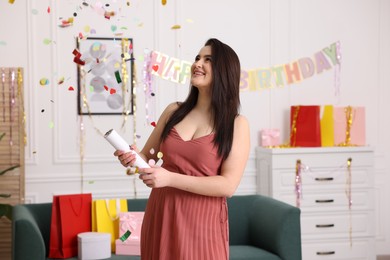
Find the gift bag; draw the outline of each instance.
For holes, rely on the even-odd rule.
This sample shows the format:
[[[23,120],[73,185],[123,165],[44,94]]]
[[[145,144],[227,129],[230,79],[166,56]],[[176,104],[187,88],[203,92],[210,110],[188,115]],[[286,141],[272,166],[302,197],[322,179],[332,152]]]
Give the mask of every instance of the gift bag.
[[[353,107],[349,106],[347,107],[334,107],[334,142],[336,146],[364,146],[366,142],[365,123],[365,107]]]
[[[119,236],[119,212],[128,212],[127,204],[127,200],[118,198],[116,199],[106,199],[94,200],[92,204],[92,231],[98,232],[111,233],[111,251],[115,253],[115,241]]]
[[[267,147],[278,146],[280,143],[280,130],[278,129],[262,129],[259,134],[260,134],[259,138],[260,140],[259,145],[263,147]]]
[[[124,213],[119,213],[119,239],[116,240],[116,255],[140,255],[140,247],[141,231],[144,214],[144,212],[126,212]]]
[[[68,258],[77,256],[78,252],[78,245],[77,236],[79,233],[91,231],[91,208],[92,194],[72,194],[70,195],[58,195],[53,197],[50,233],[49,258]]]
[[[320,106],[312,105],[314,106],[291,106],[290,113],[290,146],[295,147],[321,147],[321,138],[320,115]]]
[[[331,105],[326,105],[322,107],[322,115],[320,125],[321,123],[321,146],[326,147],[330,147],[334,146],[334,125],[333,106]]]

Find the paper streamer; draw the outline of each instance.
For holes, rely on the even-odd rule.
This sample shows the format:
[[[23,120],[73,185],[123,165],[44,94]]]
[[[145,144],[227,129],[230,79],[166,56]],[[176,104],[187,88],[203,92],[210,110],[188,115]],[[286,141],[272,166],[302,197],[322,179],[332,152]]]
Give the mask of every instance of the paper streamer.
[[[351,211],[352,205],[352,196],[351,187],[352,181],[351,166],[352,158],[348,158],[347,163],[347,169],[346,184],[346,188],[345,192],[348,200],[349,218],[349,233],[350,247],[352,247],[352,215]]]
[[[300,204],[302,197],[302,184],[301,167],[301,160],[298,159],[296,162],[296,166],[295,183],[296,203],[296,205],[299,209],[300,206]]]

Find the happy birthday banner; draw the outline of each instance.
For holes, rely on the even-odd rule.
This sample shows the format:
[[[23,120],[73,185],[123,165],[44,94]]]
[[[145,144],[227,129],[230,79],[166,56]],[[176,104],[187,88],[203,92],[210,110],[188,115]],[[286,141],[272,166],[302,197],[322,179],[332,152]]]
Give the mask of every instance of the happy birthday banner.
[[[241,74],[240,87],[241,91],[255,91],[277,87],[283,87],[286,85],[293,84],[312,77],[325,71],[329,70],[333,67],[339,67],[341,61],[340,42],[335,42],[319,51],[310,57],[304,57],[289,63],[273,66],[266,68],[261,68],[246,70],[241,70]],[[185,61],[174,58],[157,51],[151,51],[147,70],[153,75],[176,83],[185,84],[190,77],[190,74],[192,62]]]

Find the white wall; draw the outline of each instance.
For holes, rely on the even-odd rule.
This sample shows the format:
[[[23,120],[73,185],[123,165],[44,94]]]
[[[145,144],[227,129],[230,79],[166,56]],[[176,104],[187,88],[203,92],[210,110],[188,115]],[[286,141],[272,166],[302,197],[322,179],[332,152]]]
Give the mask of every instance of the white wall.
[[[159,51],[183,60],[191,61],[208,38],[216,37],[227,43],[237,51],[244,69],[253,69],[286,63],[309,56],[336,41],[340,41],[342,57],[340,96],[334,95],[334,69],[327,71],[295,84],[281,88],[241,92],[242,113],[248,117],[251,125],[252,150],[245,174],[237,194],[252,194],[256,192],[254,147],[258,144],[258,131],[262,128],[274,127],[282,129],[283,141],[288,138],[288,109],[293,104],[306,104],[360,105],[366,107],[367,127],[367,144],[375,148],[375,166],[377,235],[376,254],[390,254],[390,210],[388,201],[390,178],[390,152],[386,148],[390,146],[390,123],[386,114],[389,109],[390,81],[387,75],[390,70],[390,0],[347,0],[341,1],[279,0],[275,1],[257,0],[232,1],[220,0],[211,1],[205,0],[188,1],[168,0],[166,6],[161,6],[161,1],[131,0],[128,7],[125,1],[109,1],[110,5],[107,9],[117,10],[117,16],[108,20],[76,0],[60,1],[17,1],[12,5],[5,1],[0,2],[0,67],[24,67],[25,105],[27,118],[26,175],[26,201],[31,203],[51,201],[53,194],[84,192],[92,192],[95,197],[146,197],[150,192],[137,179],[126,176],[123,169],[112,155],[113,150],[98,132],[104,132],[110,128],[120,129],[124,116],[77,116],[77,92],[67,91],[69,85],[77,86],[76,66],[73,62],[72,52],[75,47],[75,37],[88,25],[98,31],[95,36],[112,37],[111,25],[126,26],[122,36],[134,38],[135,58],[141,56],[146,48]],[[152,128],[146,121],[145,100],[142,83],[143,61],[138,59],[136,63],[138,81],[137,90],[137,117],[128,117],[125,130],[121,132],[129,142],[133,141],[134,122],[141,138],[137,140],[137,145],[142,146]],[[186,98],[188,86],[155,78],[153,84],[156,89],[156,96],[151,110],[158,116],[167,103]],[[68,28],[59,28],[60,17],[66,19],[73,16],[74,11],[78,13],[73,26]],[[44,77],[50,79],[50,85],[40,87],[39,80]],[[61,75],[68,80],[61,86],[55,84]],[[181,30],[170,30],[173,24],[181,24]],[[45,38],[52,39],[54,43],[47,45],[42,42]],[[81,164],[81,147],[85,158]],[[49,5],[52,12],[47,12]]]

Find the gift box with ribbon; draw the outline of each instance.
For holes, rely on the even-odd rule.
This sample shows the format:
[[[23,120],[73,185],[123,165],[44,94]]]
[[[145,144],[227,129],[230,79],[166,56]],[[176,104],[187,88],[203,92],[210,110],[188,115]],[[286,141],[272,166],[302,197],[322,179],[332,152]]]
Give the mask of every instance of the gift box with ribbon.
[[[280,130],[278,129],[261,129],[259,133],[259,146],[267,147],[271,147],[278,146],[280,143]]]
[[[116,255],[140,255],[140,242],[142,222],[144,216],[144,212],[120,212],[119,215],[119,239],[116,239]]]

